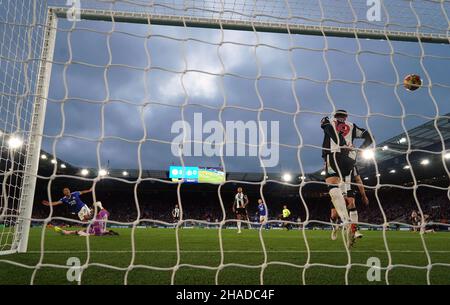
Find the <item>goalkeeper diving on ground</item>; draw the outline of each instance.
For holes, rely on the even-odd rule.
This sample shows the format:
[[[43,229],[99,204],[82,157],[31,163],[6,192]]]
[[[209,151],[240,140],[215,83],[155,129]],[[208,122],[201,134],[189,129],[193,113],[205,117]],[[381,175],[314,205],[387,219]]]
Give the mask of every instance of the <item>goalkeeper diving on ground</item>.
[[[93,236],[91,235],[97,236],[116,235],[120,235],[112,230],[108,230],[106,225],[107,225],[108,218],[110,214],[103,206],[101,202],[95,202],[94,207],[97,211],[95,218],[92,224],[89,225],[86,229],[82,230],[64,230],[61,228],[56,226],[54,229],[55,231],[64,235]]]

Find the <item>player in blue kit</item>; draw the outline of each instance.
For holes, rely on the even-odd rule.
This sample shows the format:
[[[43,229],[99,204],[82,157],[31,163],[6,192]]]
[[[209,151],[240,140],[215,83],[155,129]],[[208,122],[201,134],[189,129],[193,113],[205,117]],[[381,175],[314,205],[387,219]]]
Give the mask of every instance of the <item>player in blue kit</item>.
[[[92,192],[92,189],[81,191],[71,192],[69,188],[64,188],[63,191],[64,196],[59,200],[55,202],[42,201],[42,204],[48,206],[57,206],[63,204],[68,206],[71,213],[77,214],[81,221],[88,221],[92,216],[92,212],[86,204],[81,200],[80,196],[87,193]]]
[[[268,220],[267,215],[266,207],[262,199],[258,199],[258,211],[260,223],[262,224],[266,221]],[[269,229],[269,225],[267,222],[265,225],[265,229]]]

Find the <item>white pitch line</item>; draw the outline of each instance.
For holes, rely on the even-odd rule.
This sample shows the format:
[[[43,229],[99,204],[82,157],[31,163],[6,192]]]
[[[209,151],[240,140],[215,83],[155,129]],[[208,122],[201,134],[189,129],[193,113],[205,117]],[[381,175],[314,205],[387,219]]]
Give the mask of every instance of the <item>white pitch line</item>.
[[[44,252],[44,254],[59,254],[82,253],[87,253],[87,251],[77,250],[72,251],[68,250],[49,250]],[[131,253],[134,251],[128,250],[91,250],[90,253]],[[177,250],[136,250],[135,253],[177,253]],[[267,253],[308,253],[308,251],[302,250],[266,250]],[[216,250],[180,250],[180,253],[219,253],[222,251]],[[224,250],[223,253],[264,253],[263,251],[253,250]],[[311,250],[310,253],[346,253],[346,250]],[[385,253],[387,250],[350,250],[351,253]],[[425,253],[425,250],[391,250],[388,252],[395,253]],[[450,250],[429,250],[428,253],[450,253]],[[26,253],[37,254],[41,254],[41,251],[29,251]]]

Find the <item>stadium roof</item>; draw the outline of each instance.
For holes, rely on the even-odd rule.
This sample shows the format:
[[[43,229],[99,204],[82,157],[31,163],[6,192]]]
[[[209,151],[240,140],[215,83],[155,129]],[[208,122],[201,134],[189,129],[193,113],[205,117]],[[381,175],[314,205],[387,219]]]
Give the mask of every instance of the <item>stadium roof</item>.
[[[445,114],[445,115],[438,117],[410,130],[405,133],[402,133],[383,142],[378,145],[379,150],[377,150],[377,161],[380,162],[396,157],[400,154],[404,154],[408,152],[408,148],[413,151],[442,151],[442,140],[443,140],[447,150],[447,144],[450,139],[450,113]],[[386,146],[387,149],[381,149]],[[442,139],[441,139],[440,133],[442,135]]]

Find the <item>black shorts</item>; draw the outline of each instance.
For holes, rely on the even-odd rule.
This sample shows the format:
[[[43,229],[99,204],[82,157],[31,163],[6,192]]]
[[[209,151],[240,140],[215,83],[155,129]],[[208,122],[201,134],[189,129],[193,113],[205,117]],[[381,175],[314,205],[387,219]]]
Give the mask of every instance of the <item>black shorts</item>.
[[[355,184],[356,182],[355,178],[358,174],[355,168],[352,170],[349,175],[344,178],[345,186],[344,196],[351,198],[355,198],[355,195],[357,191],[357,187]]]
[[[346,182],[350,182],[350,184],[347,188],[347,197],[351,198],[355,198],[356,194],[359,190],[358,191],[358,186],[354,183],[357,183],[356,178],[358,175],[359,177],[359,171],[355,163],[354,166],[351,171],[349,175],[345,178]]]
[[[340,187],[341,190],[345,198],[346,197],[351,198],[355,198],[356,194],[358,190],[357,186],[355,184],[356,182],[355,177],[359,174],[357,169],[355,165],[348,175],[344,177],[345,187],[344,185],[345,190]],[[335,208],[331,200],[330,199],[329,205],[330,203],[330,209],[335,209]]]
[[[173,217],[173,221],[176,222],[178,222],[180,218],[178,217]]]
[[[237,208],[236,210],[236,214],[239,215],[243,216],[247,216],[247,212],[245,208]]]
[[[356,162],[355,159],[350,158],[347,153],[332,153],[326,155],[325,160],[325,178],[332,177],[341,177],[342,180],[345,177],[350,175],[354,166]]]

